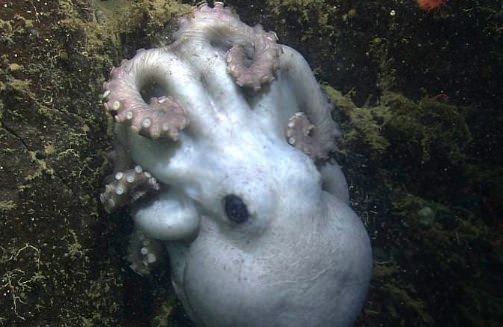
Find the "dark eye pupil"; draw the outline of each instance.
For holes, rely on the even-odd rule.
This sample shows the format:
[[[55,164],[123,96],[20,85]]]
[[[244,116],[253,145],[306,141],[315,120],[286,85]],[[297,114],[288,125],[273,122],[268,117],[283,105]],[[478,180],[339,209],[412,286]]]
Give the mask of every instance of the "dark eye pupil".
[[[245,222],[249,217],[249,213],[246,205],[241,198],[233,194],[229,194],[224,197],[224,206],[225,212],[229,220],[235,223],[239,224]]]

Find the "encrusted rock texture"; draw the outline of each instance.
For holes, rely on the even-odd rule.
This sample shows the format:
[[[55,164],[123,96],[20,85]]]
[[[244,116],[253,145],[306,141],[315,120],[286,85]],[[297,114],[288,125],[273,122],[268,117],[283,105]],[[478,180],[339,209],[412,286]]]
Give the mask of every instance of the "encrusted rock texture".
[[[311,65],[336,108],[333,115],[342,125],[345,135],[336,154],[350,183],[352,203],[369,230],[374,249],[375,267],[369,298],[357,326],[501,326],[503,319],[503,308],[502,127],[503,11],[499,0],[475,1],[448,1],[434,10],[422,11],[414,1],[271,0],[261,1],[227,1],[248,25],[262,24],[266,31],[276,31],[280,42],[301,51]],[[127,237],[133,226],[125,210],[109,215],[99,203],[100,186],[112,171],[108,154],[111,148],[111,122],[100,101],[101,87],[113,66],[117,66],[123,58],[132,58],[138,49],[170,44],[177,17],[190,12],[191,1],[138,0],[133,3],[123,0],[6,1],[1,2],[0,15],[0,326],[191,326],[169,288],[169,271],[161,268],[146,279],[131,272],[126,259]]]

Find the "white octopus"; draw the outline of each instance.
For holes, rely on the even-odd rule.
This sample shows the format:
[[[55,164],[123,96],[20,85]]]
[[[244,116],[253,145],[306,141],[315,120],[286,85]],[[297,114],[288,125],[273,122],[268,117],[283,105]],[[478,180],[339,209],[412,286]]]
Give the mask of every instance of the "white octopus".
[[[198,326],[230,327],[289,326],[351,326],[363,306],[372,270],[372,257],[369,239],[362,223],[349,206],[348,188],[340,167],[328,160],[340,130],[330,116],[331,108],[303,57],[293,49],[276,43],[276,36],[257,26],[252,28],[241,22],[238,16],[219,2],[212,8],[205,4],[196,8],[191,16],[183,19],[174,43],[167,47],[140,51],[134,58],[113,69],[110,80],[105,83],[105,106],[116,119],[115,177],[100,198],[108,211],[128,204],[138,230],[131,247],[132,267],[139,272],[147,272],[149,264],[156,261],[155,247],[164,244],[170,255],[173,287],[189,315]]]

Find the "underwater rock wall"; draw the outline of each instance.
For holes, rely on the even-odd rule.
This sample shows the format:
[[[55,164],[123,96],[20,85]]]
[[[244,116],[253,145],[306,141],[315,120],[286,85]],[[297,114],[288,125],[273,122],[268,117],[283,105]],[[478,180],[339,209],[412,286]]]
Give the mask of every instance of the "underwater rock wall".
[[[96,16],[98,10],[86,1],[61,1],[44,2],[16,1],[3,1],[0,13],[0,281],[0,325],[15,326],[53,325],[68,326],[102,326],[122,324],[127,306],[123,300],[129,289],[124,284],[124,268],[121,254],[114,251],[128,246],[119,238],[108,238],[109,233],[129,226],[103,220],[103,212],[97,197],[99,186],[108,167],[106,154],[110,145],[108,118],[100,108],[99,96],[105,73],[112,66],[121,50],[116,23]],[[170,12],[184,7],[176,4]]]
[[[503,82],[498,74],[503,68],[501,1],[448,1],[436,11],[424,12],[414,2],[378,1],[328,1],[268,0],[261,4],[251,1],[228,1],[247,23],[260,23],[268,30],[276,30],[281,42],[296,48],[305,56],[319,78],[341,92],[325,88],[339,109],[334,114],[343,119],[346,137],[337,156],[347,174],[354,206],[369,229],[377,260],[369,298],[358,326],[415,326],[498,325],[502,320],[502,236],[501,159],[498,155],[503,140],[500,90]],[[188,326],[179,305],[173,299],[162,301],[171,291],[161,287],[169,277],[155,273],[147,281],[129,271],[125,260],[126,238],[132,225],[116,215],[108,219],[98,202],[99,186],[111,169],[106,154],[111,147],[109,124],[98,98],[106,73],[124,57],[132,57],[137,49],[171,43],[160,37],[174,28],[174,17],[191,9],[173,1],[137,0],[124,14],[113,14],[113,5],[127,5],[127,1],[57,1],[52,2],[6,1],[0,15],[0,325],[17,326],[53,324],[73,326],[153,324],[169,316],[174,326]]]
[[[69,1],[32,2],[28,1],[3,1],[0,13],[0,257],[0,325],[12,326],[57,325],[77,326],[108,325],[118,322],[123,293],[120,258],[111,254],[105,234],[115,227],[104,224],[95,194],[106,163],[104,152],[109,142],[106,116],[96,109],[99,102],[96,95],[100,88],[98,81],[103,80],[102,73],[111,63],[115,52],[110,35],[98,32],[88,33],[94,26],[91,17],[92,12],[85,3],[73,4]]]

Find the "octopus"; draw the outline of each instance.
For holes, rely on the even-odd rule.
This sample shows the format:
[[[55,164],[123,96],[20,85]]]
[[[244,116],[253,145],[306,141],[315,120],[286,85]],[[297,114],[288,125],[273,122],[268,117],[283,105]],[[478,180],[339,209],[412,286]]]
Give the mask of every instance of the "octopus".
[[[104,83],[104,107],[114,118],[114,173],[101,196],[104,208],[110,212],[127,206],[136,228],[129,245],[130,266],[139,274],[147,274],[155,264],[162,264],[161,253],[165,248],[169,256],[173,288],[188,314],[197,326],[250,326],[352,326],[364,303],[372,270],[371,246],[364,225],[349,205],[348,185],[342,172],[331,156],[341,131],[331,116],[332,109],[305,59],[294,49],[277,43],[277,36],[259,26],[249,27],[230,9],[217,1],[213,6],[202,4],[181,20],[172,45],[140,51],[131,59],[112,69],[109,80]]]

